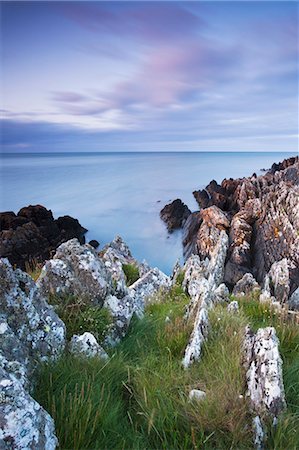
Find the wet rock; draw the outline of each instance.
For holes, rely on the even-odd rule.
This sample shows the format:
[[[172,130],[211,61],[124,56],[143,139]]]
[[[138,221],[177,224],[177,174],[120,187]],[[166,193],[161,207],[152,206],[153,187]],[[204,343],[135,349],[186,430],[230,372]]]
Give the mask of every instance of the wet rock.
[[[82,244],[84,241],[84,235],[87,230],[80,225],[78,221],[69,216],[65,216],[54,220],[52,212],[40,205],[24,207],[16,215],[12,212],[8,212],[0,213],[1,230],[0,233],[0,256],[8,258],[12,265],[25,269],[25,263],[32,262],[42,262],[49,258],[58,245],[67,240],[75,237],[79,239]]]
[[[238,281],[234,287],[233,292],[232,292],[234,296],[246,296],[253,293],[258,292],[261,290],[260,286],[255,279],[251,273],[246,273],[242,278],[242,279]]]
[[[86,332],[81,335],[74,335],[71,340],[70,345],[70,352],[78,356],[91,357],[97,357],[101,359],[105,360],[109,359],[108,355],[102,347],[98,343],[96,339],[92,333]]]
[[[205,399],[206,397],[206,393],[203,391],[196,389],[194,389],[190,391],[189,395],[189,399],[192,401],[201,401]]]
[[[161,218],[166,224],[169,232],[182,227],[186,221],[191,212],[187,206],[180,199],[176,199],[171,203],[167,205],[161,210],[160,215]]]
[[[104,263],[93,248],[87,244],[82,246],[77,239],[73,239],[62,244],[58,247],[53,259],[47,261],[43,268],[40,276],[37,282],[38,287],[44,295],[76,295],[80,296],[94,304],[101,306],[107,294],[111,292],[112,287],[111,282],[111,275],[107,270]]]
[[[0,395],[1,399],[0,408],[0,421],[1,425],[0,432],[0,449],[12,449],[21,450],[25,449],[48,450],[53,450],[57,447],[58,443],[55,433],[54,422],[50,415],[34,400],[24,388],[21,382],[15,380],[7,371],[0,367]]]

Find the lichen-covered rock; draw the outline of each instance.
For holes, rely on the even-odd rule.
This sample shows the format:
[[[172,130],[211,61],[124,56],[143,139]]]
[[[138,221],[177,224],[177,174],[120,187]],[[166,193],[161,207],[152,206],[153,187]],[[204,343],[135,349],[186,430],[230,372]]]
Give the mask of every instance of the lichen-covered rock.
[[[254,435],[254,439],[253,439],[255,447],[257,450],[261,450],[264,448],[265,434],[261,420],[259,416],[255,416],[252,421],[252,426]]]
[[[129,326],[132,317],[134,313],[138,310],[137,314],[141,315],[141,311],[137,308],[141,305],[135,303],[135,298],[133,294],[129,293],[128,295],[120,299],[115,296],[111,295],[107,296],[105,300],[104,307],[109,310],[113,318],[113,322],[110,327],[105,338],[105,344],[110,347],[114,347],[125,336]]]
[[[54,421],[28,393],[32,373],[38,361],[44,361],[56,358],[63,350],[65,346],[65,327],[63,323],[58,317],[52,307],[48,305],[45,299],[31,278],[20,270],[13,270],[7,259],[0,259],[0,266],[0,401],[0,449],[54,449],[58,443],[54,431]]]
[[[73,335],[70,344],[70,352],[78,356],[93,357],[97,357],[101,359],[106,360],[109,358],[107,354],[103,348],[99,345],[96,339],[92,333],[86,332],[81,335]]]
[[[56,356],[60,354],[64,348],[65,344],[65,326],[54,311],[53,307],[49,306],[30,276],[26,274],[18,269],[14,271],[7,259],[2,259],[0,262],[0,312],[5,319],[9,328],[14,334],[21,344],[26,347],[31,357],[37,360],[45,360]],[[2,324],[2,331],[8,334],[8,330]]]
[[[0,367],[0,429],[0,448],[4,450],[8,449],[22,450],[26,449],[35,450],[53,450],[57,447],[58,441],[55,434],[54,422],[50,415],[34,400],[24,388],[21,382],[17,380],[7,371]]]
[[[202,346],[207,337],[208,333],[209,326],[208,311],[204,308],[199,308],[194,321],[194,325],[190,340],[186,348],[184,356],[182,363],[183,366],[186,370],[192,363],[192,362],[196,361],[200,358]]]
[[[234,296],[244,296],[257,292],[259,292],[261,289],[259,285],[251,273],[246,273],[236,284],[234,287],[233,292],[232,292]]]
[[[38,287],[44,295],[78,295],[83,297],[92,303],[101,306],[106,296],[112,289],[111,275],[107,270],[104,263],[97,253],[94,248],[87,244],[82,246],[77,239],[73,239],[59,246],[52,260],[47,261],[43,268],[40,276],[37,282]]]
[[[273,419],[279,415],[283,411],[286,406],[282,374],[282,361],[279,352],[279,342],[274,327],[261,328],[254,334],[247,326],[245,337],[244,346],[245,353],[244,364],[246,371],[247,389],[247,394],[249,398],[252,410],[258,414],[261,418],[269,416]]]
[[[213,250],[205,260],[201,261],[198,255],[194,255],[189,258],[184,267],[185,273],[182,286],[187,291],[190,296],[190,302],[187,308],[186,319],[194,318],[193,330],[188,344],[186,348],[182,363],[184,368],[188,368],[192,363],[200,358],[202,345],[208,334],[209,321],[208,320],[208,309],[212,307],[220,293],[217,289],[223,281],[224,267],[228,245],[228,237],[225,231],[221,230],[219,236],[218,241]]]
[[[294,292],[290,298],[288,302],[288,305],[289,309],[296,310],[294,311],[299,311],[299,288],[297,288]]]
[[[229,291],[227,287],[224,283],[222,283],[214,290],[213,295],[213,304],[222,303],[229,301]]]
[[[135,282],[129,288],[130,295],[134,297],[135,308],[135,312],[138,316],[142,316],[144,311],[144,307],[148,299],[162,289],[167,290],[171,287],[171,282],[170,278],[157,268],[153,268]]]
[[[274,296],[279,303],[284,303],[288,300],[290,289],[290,279],[288,263],[287,257],[283,259],[272,264],[271,268],[269,272],[269,275],[273,289]]]
[[[227,306],[227,311],[231,313],[237,313],[239,310],[239,305],[237,301],[234,301],[230,302]]]

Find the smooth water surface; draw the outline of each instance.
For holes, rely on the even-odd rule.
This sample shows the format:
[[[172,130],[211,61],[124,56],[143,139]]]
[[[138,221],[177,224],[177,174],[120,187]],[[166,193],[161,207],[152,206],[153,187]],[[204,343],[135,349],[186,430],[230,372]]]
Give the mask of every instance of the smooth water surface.
[[[121,153],[5,154],[1,156],[1,178],[0,211],[17,211],[22,207],[31,204],[41,204],[52,210],[54,217],[67,214],[77,218],[84,227],[88,228],[87,240],[96,239],[103,245],[112,240],[115,235],[120,234],[129,245],[135,257],[141,260],[146,259],[151,265],[157,266],[169,274],[177,258],[182,256],[181,233],[176,232],[169,236],[159,217],[159,211],[167,203],[180,197],[192,211],[198,208],[191,191],[205,187],[213,178],[220,183],[223,178],[248,176],[255,172],[259,174],[261,168],[269,168],[273,162],[278,162],[292,155],[285,153],[220,153]]]

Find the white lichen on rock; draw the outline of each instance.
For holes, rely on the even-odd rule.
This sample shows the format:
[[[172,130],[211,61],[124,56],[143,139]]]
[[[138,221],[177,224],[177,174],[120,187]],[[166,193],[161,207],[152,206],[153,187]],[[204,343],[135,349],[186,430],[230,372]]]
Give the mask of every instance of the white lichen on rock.
[[[92,333],[86,332],[81,335],[73,335],[70,344],[70,352],[78,356],[93,357],[97,357],[101,359],[106,360],[109,358],[107,354],[103,348],[99,345],[96,339]]]

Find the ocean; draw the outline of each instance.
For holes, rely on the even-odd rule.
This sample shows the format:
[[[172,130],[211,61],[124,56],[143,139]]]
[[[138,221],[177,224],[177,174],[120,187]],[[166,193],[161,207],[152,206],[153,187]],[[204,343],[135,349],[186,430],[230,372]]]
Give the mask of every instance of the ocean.
[[[78,219],[83,226],[88,229],[86,240],[97,239],[102,246],[109,242],[117,235],[121,235],[129,245],[134,256],[141,260],[146,259],[150,265],[158,267],[169,275],[177,258],[182,258],[181,231],[177,231],[169,235],[164,224],[159,217],[159,212],[164,205],[177,198],[181,198],[193,212],[198,209],[191,192],[205,187],[213,178],[220,183],[223,178],[248,176],[255,172],[260,175],[260,170],[293,155],[288,153],[247,153],[209,152],[191,153],[182,152],[156,153],[41,153],[1,154],[0,211],[17,211],[23,206],[40,204],[51,210],[55,218],[62,215],[70,215]]]

